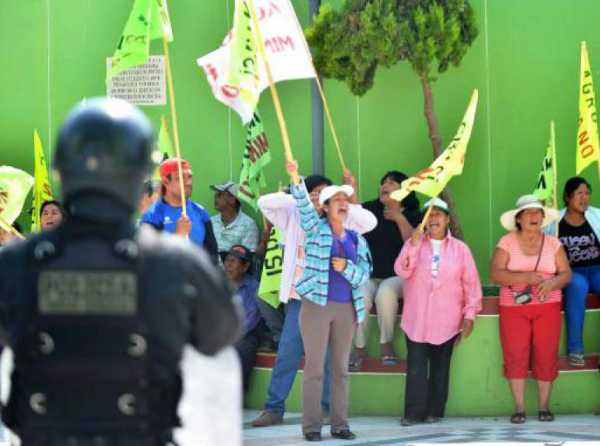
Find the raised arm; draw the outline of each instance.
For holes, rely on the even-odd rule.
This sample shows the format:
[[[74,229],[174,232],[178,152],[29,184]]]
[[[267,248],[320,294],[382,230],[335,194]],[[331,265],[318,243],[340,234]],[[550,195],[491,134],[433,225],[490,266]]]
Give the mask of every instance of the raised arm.
[[[281,230],[285,231],[289,223],[290,216],[296,211],[296,201],[291,195],[283,192],[276,192],[259,197],[258,202],[258,206],[266,219]]]
[[[394,265],[394,270],[397,275],[405,279],[407,279],[411,277],[417,265],[418,257],[424,238],[423,233],[419,230],[415,230],[409,240],[405,243]]]
[[[303,181],[299,179],[297,167],[297,163],[295,161],[286,163],[286,168],[292,180],[292,184],[291,189],[292,195],[296,201],[296,205],[300,215],[300,224],[305,233],[318,232],[320,217],[310,200],[309,194]]]

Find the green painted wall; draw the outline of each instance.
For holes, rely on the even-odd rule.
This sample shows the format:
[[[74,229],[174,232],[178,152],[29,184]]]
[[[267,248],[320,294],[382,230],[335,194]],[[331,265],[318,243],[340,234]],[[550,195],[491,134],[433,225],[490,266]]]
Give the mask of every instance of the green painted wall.
[[[434,86],[435,102],[444,141],[453,137],[473,88],[480,89],[480,104],[463,176],[452,182],[467,239],[475,254],[484,282],[487,278],[488,262],[495,242],[503,232],[497,221],[500,213],[512,205],[518,195],[531,191],[548,138],[548,121],[555,119],[560,183],[573,174],[579,64],[579,41],[587,40],[596,86],[600,78],[600,3],[596,0],[473,0],[481,33],[460,67],[444,74]],[[0,18],[0,140],[0,163],[32,170],[31,129],[39,128],[47,152],[62,119],[77,100],[104,94],[105,58],[112,54],[130,10],[131,0],[11,0],[3,2]],[[212,199],[206,185],[238,176],[244,134],[238,118],[213,98],[195,59],[217,47],[229,27],[234,0],[176,0],[169,2],[176,38],[171,47],[183,155],[192,161],[196,180],[194,198],[212,209]],[[359,100],[351,96],[343,83],[326,81],[326,89],[349,167],[357,174],[363,199],[375,197],[379,177],[387,170],[396,167],[410,174],[430,163],[432,158],[422,108],[422,94],[417,78],[407,65],[379,71],[373,90]],[[310,172],[310,85],[307,80],[279,84],[295,153],[303,172]],[[280,138],[268,92],[264,94],[261,106],[275,158],[267,174],[270,189],[276,189],[278,181],[285,181]],[[337,180],[340,174],[331,139],[327,134],[327,173]],[[293,0],[301,21],[307,22],[307,1]],[[144,107],[155,123],[166,107]],[[595,169],[591,168],[585,174],[597,186]],[[161,52],[160,44],[155,44],[154,53]]]

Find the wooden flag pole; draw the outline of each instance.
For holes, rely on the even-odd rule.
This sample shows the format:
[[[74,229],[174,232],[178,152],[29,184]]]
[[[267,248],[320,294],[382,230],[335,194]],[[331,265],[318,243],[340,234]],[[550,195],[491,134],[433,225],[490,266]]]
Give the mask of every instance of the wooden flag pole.
[[[310,60],[311,65],[315,75],[315,81],[317,85],[317,88],[321,97],[327,119],[332,135],[339,160],[343,170],[348,170],[344,160],[337,134],[327,100],[317,71],[314,65],[311,52],[304,37],[302,40]],[[294,10],[291,14],[294,16],[299,32],[303,37],[304,34]]]
[[[24,236],[3,218],[1,216],[0,219],[0,228],[4,230],[13,234],[19,238],[23,240],[25,239],[25,236]]]
[[[271,70],[259,25],[254,6],[253,0],[248,0],[249,7],[255,29],[258,42],[257,42],[262,59],[263,59],[271,93],[280,127],[284,148],[285,156],[287,162],[293,162],[294,160],[291,148],[287,127],[276,87],[275,87]],[[292,176],[292,181],[296,184],[300,184],[300,178],[296,172]]]
[[[323,104],[328,123],[331,131],[332,135],[336,148],[337,155],[343,170],[346,171],[347,169],[342,153],[336,130],[335,129],[330,111],[327,100],[325,95],[320,81],[319,76],[313,63],[311,57],[311,64],[315,72],[315,79]]]
[[[433,207],[433,204],[429,206],[425,214],[421,223],[418,228],[418,230],[422,233],[424,233],[424,230],[429,218],[431,211]]]
[[[171,67],[167,38],[163,34],[163,44],[165,59],[168,88],[169,89],[170,105],[172,120],[176,155],[177,159],[178,175],[180,187],[180,193],[182,205],[182,215],[187,217],[186,200],[183,181],[183,176],[181,158],[177,120],[174,86]]]

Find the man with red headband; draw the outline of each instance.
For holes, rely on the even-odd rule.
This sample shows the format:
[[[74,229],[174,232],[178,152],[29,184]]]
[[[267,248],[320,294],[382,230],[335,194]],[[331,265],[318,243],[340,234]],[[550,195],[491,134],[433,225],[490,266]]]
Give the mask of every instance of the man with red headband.
[[[141,223],[149,224],[157,229],[187,237],[197,245],[206,249],[213,259],[217,260],[217,246],[213,231],[209,214],[200,204],[194,202],[190,199],[192,191],[193,179],[192,171],[189,162],[185,160],[181,160],[184,193],[186,198],[186,206],[187,216],[182,215],[182,201],[178,170],[178,159],[173,158],[163,161],[159,168],[161,180],[161,196],[142,216]]]

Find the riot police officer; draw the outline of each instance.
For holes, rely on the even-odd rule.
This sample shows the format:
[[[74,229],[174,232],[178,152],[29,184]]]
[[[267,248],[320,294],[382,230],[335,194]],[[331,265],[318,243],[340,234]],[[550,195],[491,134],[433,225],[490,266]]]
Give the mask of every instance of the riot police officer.
[[[239,311],[223,275],[215,269],[206,255],[183,239],[144,228],[137,233],[131,221],[141,193],[144,179],[150,171],[154,137],[151,125],[141,112],[123,100],[95,99],[77,107],[68,117],[61,130],[53,163],[61,179],[63,200],[70,218],[57,229],[36,235],[27,241],[6,248],[0,255],[0,324],[2,340],[14,350],[15,362],[9,401],[2,414],[3,421],[18,435],[25,446],[162,446],[171,444],[171,430],[178,424],[177,407],[182,388],[179,365],[184,345],[189,342],[201,353],[212,355],[225,346],[234,343],[240,331]]]

